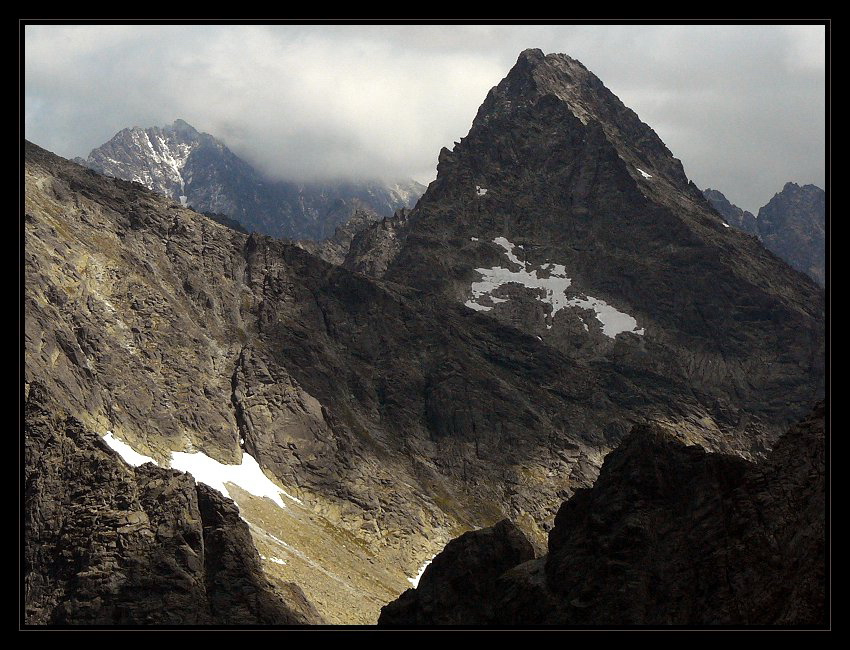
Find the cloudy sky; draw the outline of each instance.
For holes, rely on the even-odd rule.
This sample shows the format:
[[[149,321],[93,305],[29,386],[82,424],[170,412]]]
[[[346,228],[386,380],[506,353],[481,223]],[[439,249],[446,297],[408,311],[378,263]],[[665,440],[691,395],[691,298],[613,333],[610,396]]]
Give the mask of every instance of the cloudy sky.
[[[414,178],[426,183],[434,178],[438,151],[466,134],[487,91],[504,77],[522,50],[534,46],[546,52],[562,52],[580,60],[661,136],[698,187],[721,189],[733,203],[754,213],[789,181],[825,186],[825,28],[821,25],[524,25],[273,25],[251,26],[176,25],[72,26],[27,25],[25,29],[25,137],[65,157],[84,156],[126,126],[164,125],[179,117],[224,141],[233,151],[272,176],[295,178],[339,177]]]

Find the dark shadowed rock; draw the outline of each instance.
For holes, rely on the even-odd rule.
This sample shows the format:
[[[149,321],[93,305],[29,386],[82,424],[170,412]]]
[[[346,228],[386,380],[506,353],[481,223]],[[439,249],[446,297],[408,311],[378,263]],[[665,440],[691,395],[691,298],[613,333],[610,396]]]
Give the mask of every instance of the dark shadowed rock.
[[[493,587],[476,595],[485,600],[463,605],[465,614],[452,620],[454,624],[579,626],[583,625],[822,625],[826,623],[825,595],[824,406],[821,402],[807,419],[788,430],[765,461],[758,464],[684,445],[651,425],[636,427],[616,450],[608,455],[594,487],[580,490],[561,506],[549,537],[549,553],[546,557],[514,566],[492,582],[492,574],[464,558],[455,560],[457,570],[465,574],[474,565]],[[439,575],[432,575],[427,595],[409,591],[384,609],[411,623],[427,612],[439,612],[456,602],[447,583],[453,579],[452,566],[443,566]],[[511,563],[507,558],[489,561],[494,567]],[[477,584],[480,575],[472,571],[466,583]]]
[[[408,590],[395,601],[383,608],[378,623],[387,626],[432,626],[470,624],[485,624],[493,618],[492,606],[497,577],[509,569],[534,558],[533,548],[520,530],[510,520],[503,520],[493,527],[469,532],[450,542],[425,570],[416,588]]]
[[[786,433],[765,462],[754,465],[735,458],[686,447],[650,427],[637,429],[608,458],[593,489],[580,491],[561,507],[551,534],[546,569],[548,589],[558,596],[561,607],[547,616],[547,622],[561,624],[803,625],[824,623],[824,410],[822,402],[809,418]]]

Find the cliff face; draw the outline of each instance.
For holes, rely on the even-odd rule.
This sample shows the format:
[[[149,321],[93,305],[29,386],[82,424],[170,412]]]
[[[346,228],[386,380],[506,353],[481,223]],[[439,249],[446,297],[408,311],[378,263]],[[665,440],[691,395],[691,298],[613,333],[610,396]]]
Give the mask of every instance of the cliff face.
[[[580,490],[561,506],[549,537],[548,556],[523,563],[517,556],[502,552],[493,560],[480,548],[467,555],[452,554],[452,544],[432,562],[442,568],[426,585],[427,571],[418,588],[383,609],[380,624],[394,625],[439,624],[444,606],[454,602],[451,575],[466,575],[476,598],[463,611],[488,612],[488,617],[470,615],[452,620],[452,624],[527,625],[821,625],[825,623],[825,543],[824,404],[820,403],[809,417],[788,431],[765,461],[757,464],[683,445],[652,426],[638,427],[608,456],[593,488]],[[488,568],[510,566],[496,579],[479,565],[485,557]]]
[[[25,530],[26,540],[24,572],[25,622],[30,625],[150,625],[253,624],[298,625],[322,623],[322,618],[296,585],[273,586],[265,577],[248,529],[236,506],[206,485],[198,484],[189,475],[147,464],[134,468],[127,465],[95,434],[74,418],[56,414],[61,410],[39,383],[29,385],[25,414]]]

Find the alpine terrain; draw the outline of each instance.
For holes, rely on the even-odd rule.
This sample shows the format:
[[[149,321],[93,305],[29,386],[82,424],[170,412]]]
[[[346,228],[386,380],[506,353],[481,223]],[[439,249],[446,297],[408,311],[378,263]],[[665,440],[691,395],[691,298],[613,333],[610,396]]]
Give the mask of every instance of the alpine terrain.
[[[241,232],[134,182],[109,178],[27,142],[25,150],[25,463],[26,615],[28,623],[369,623],[408,624],[535,622],[529,611],[556,602],[549,623],[748,623],[758,621],[741,603],[761,588],[773,620],[819,623],[818,605],[781,610],[789,570],[800,571],[800,598],[817,591],[818,523],[809,515],[819,496],[817,481],[798,494],[806,509],[788,508],[775,492],[789,471],[798,478],[817,465],[815,449],[790,470],[796,428],[825,394],[824,291],[718,215],[656,134],[580,63],[564,55],[526,50],[503,81],[488,93],[465,139],[440,152],[437,177],[414,207],[375,221],[367,210],[325,247]],[[676,597],[697,572],[719,566],[737,583],[704,591],[718,600],[707,619],[690,616]],[[469,562],[465,607],[484,610],[450,619],[437,617],[438,576],[456,562]],[[493,605],[492,586],[515,567],[522,567],[511,606]],[[752,542],[754,579],[720,538],[734,534]],[[703,530],[681,513],[705,515],[709,559],[695,563],[687,544]],[[653,573],[643,574],[634,559],[656,536],[669,540],[651,556]],[[175,190],[193,206],[190,154]],[[636,610],[660,574],[665,598]],[[419,579],[432,601],[413,604]],[[564,597],[582,611],[561,617]],[[585,571],[599,552],[601,574]],[[203,210],[243,219],[214,205]],[[572,578],[586,574],[586,590]]]
[[[730,225],[758,237],[766,248],[777,255],[794,268],[807,274],[821,285],[825,285],[826,272],[825,237],[826,216],[825,195],[823,190],[811,184],[803,186],[790,182],[764,206],[759,211],[757,217],[731,204],[720,191],[708,189],[703,192],[705,196]]]
[[[209,134],[200,132],[180,118],[170,125],[145,128],[136,127],[123,129],[108,142],[91,151],[88,158],[75,161],[108,176],[141,183],[146,187],[199,211],[216,213],[236,220],[248,230],[279,237],[295,239],[322,240],[332,236],[337,226],[344,224],[357,208],[365,208],[380,215],[392,215],[398,208],[411,208],[424,190],[424,186],[410,179],[392,183],[373,182],[299,183],[267,178],[228,149],[226,145]]]

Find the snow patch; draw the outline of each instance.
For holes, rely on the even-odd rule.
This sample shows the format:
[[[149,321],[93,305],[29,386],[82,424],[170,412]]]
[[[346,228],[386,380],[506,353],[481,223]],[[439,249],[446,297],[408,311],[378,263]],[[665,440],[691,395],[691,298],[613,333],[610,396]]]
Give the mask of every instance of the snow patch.
[[[242,461],[240,465],[225,465],[201,452],[172,452],[170,458],[170,468],[192,474],[197,482],[205,484],[230,498],[225,483],[231,483],[256,496],[269,498],[282,508],[287,508],[280,495],[294,502],[303,505],[301,500],[289,494],[270,480],[263,472],[254,458],[246,452],[242,452]],[[111,431],[107,431],[103,438],[104,442],[119,454],[126,463],[135,467],[148,462],[159,465],[154,459],[139,453],[126,443],[114,437]]]
[[[651,179],[652,175],[649,174],[643,170],[639,168],[636,168],[639,173],[646,179]]]
[[[136,467],[149,462],[157,465],[156,461],[151,457],[138,453],[128,444],[114,437],[112,431],[107,431],[102,439],[110,448],[117,452],[122,459],[129,465]]]
[[[507,256],[510,261],[521,266],[526,267],[525,263],[520,260],[513,252],[513,248],[522,248],[522,246],[516,246],[504,237],[497,237],[492,241],[504,249]]]
[[[430,559],[424,563],[420,569],[417,575],[413,578],[408,578],[408,580],[411,584],[414,589],[418,587],[419,582],[426,569],[431,563],[433,559]]]
[[[643,334],[643,329],[637,331],[637,322],[632,316],[620,311],[608,304],[603,300],[591,297],[584,298],[574,298],[569,301],[570,304],[584,309],[592,309],[597,319],[602,325],[602,330],[605,335],[614,338],[618,334],[624,332],[631,332]],[[586,323],[584,328],[587,330]]]
[[[602,326],[603,333],[612,339],[621,332],[631,332],[641,335],[645,334],[643,328],[638,329],[636,318],[618,310],[601,299],[589,296],[567,298],[566,293],[573,281],[567,276],[566,265],[548,262],[539,269],[532,269],[530,264],[519,259],[513,251],[523,248],[515,245],[504,237],[497,237],[492,241],[504,250],[506,256],[510,262],[521,267],[518,272],[500,266],[489,268],[475,268],[482,278],[469,286],[473,297],[465,301],[464,305],[477,311],[491,311],[493,306],[481,303],[488,300],[493,305],[509,300],[493,296],[493,292],[505,285],[517,284],[543,293],[537,299],[552,306],[550,320],[546,325],[547,329],[552,329],[551,321],[559,311],[567,307],[576,307],[594,312],[595,316]],[[582,318],[585,331],[589,331],[587,325]]]
[[[729,224],[725,222],[721,222],[724,227],[729,228],[730,228],[730,226]]]
[[[490,311],[493,307],[481,305],[471,300],[467,300],[464,305],[474,310],[479,311]]]
[[[301,504],[300,500],[290,495],[276,485],[265,475],[255,459],[248,452],[243,452],[241,465],[225,465],[201,452],[171,452],[171,468],[191,473],[197,482],[201,482],[218,491],[226,497],[231,497],[224,483],[231,483],[256,496],[269,498],[282,508],[287,508],[281,497],[281,493],[291,500]]]
[[[476,189],[477,195],[481,197],[486,195],[489,189],[476,185]]]

